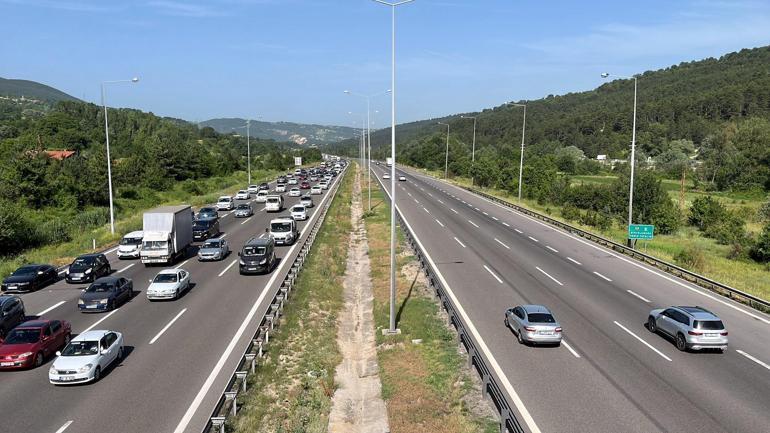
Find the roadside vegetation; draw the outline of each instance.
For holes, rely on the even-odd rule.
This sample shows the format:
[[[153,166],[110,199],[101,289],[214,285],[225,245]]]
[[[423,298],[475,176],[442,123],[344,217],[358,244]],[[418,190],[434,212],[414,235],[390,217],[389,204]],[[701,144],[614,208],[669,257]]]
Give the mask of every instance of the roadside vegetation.
[[[377,330],[378,357],[383,396],[387,405],[391,433],[422,433],[426,432],[465,433],[498,432],[499,427],[494,415],[483,398],[477,378],[467,367],[467,357],[461,353],[457,336],[449,327],[440,307],[433,297],[413,254],[406,246],[400,230],[397,254],[397,303],[398,315],[397,326],[402,333],[394,336],[383,336],[380,331],[389,327],[389,250],[390,246],[389,206],[377,184],[372,182],[372,211],[364,214],[368,236],[374,298],[374,317]],[[361,193],[366,196],[366,184]]]
[[[334,372],[341,359],[337,343],[337,317],[343,305],[343,282],[346,265],[349,233],[351,229],[350,212],[354,174],[352,166],[346,173],[313,247],[286,305],[281,324],[271,335],[265,358],[259,363],[256,375],[250,375],[248,392],[238,397],[242,406],[238,415],[231,423],[235,431],[246,433],[319,433],[327,431],[332,396],[334,392]]]

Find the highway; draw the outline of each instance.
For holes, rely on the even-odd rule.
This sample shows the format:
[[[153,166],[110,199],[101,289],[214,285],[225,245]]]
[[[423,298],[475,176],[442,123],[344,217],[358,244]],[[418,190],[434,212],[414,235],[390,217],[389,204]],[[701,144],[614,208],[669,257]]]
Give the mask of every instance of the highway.
[[[397,206],[467,314],[497,364],[521,401],[516,410],[521,424],[530,432],[656,432],[770,432],[770,317],[521,214],[439,180],[401,169],[408,181],[396,181]],[[649,310],[674,305],[699,305],[719,314],[729,330],[730,346],[724,353],[680,353],[673,343],[646,330],[645,324]],[[522,304],[543,304],[552,310],[564,329],[564,343],[559,347],[530,347],[518,344],[514,335],[503,323],[505,309]],[[381,181],[387,167],[372,165],[373,174]]]
[[[22,295],[28,315],[41,314],[47,318],[71,321],[74,334],[90,329],[110,329],[124,333],[127,354],[122,363],[104,375],[100,382],[78,386],[57,387],[49,384],[47,375],[51,360],[35,370],[2,372],[0,405],[3,409],[3,431],[46,433],[95,432],[143,433],[152,432],[200,432],[250,340],[262,316],[299,250],[293,246],[280,246],[275,249],[280,262],[271,274],[254,276],[239,275],[237,253],[250,237],[263,236],[270,220],[280,215],[287,215],[290,207],[299,201],[285,193],[285,210],[280,213],[266,213],[262,204],[253,203],[255,215],[248,219],[235,219],[231,212],[220,212],[221,233],[229,242],[232,253],[220,262],[198,262],[194,254],[198,248],[191,248],[188,257],[171,266],[190,270],[194,287],[178,300],[149,303],[143,292],[149,282],[163,267],[146,267],[137,260],[118,260],[113,249],[107,255],[115,274],[131,278],[134,283],[134,299],[113,312],[98,314],[78,313],[76,302],[84,285],[72,285],[61,281],[40,291]],[[339,175],[322,195],[313,196],[315,207],[308,209],[309,220],[299,223],[302,241],[307,236],[322,204],[329,200],[335,184],[344,176]]]

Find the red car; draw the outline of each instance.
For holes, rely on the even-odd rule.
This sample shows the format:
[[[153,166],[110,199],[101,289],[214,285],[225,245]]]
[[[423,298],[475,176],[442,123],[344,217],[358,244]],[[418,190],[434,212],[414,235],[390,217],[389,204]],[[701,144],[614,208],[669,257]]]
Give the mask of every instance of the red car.
[[[302,182],[300,186],[301,189],[310,189],[310,184],[307,182]]]
[[[71,338],[71,325],[68,321],[37,319],[22,323],[9,332],[4,341],[0,342],[0,370],[38,367],[44,363],[45,359],[51,356],[68,344]]]

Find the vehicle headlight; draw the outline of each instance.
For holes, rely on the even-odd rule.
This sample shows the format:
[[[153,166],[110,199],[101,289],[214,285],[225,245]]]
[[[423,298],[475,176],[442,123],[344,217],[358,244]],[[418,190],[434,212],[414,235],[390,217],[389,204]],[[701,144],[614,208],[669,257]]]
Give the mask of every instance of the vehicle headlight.
[[[261,265],[263,265],[267,263],[267,258],[263,259],[258,263]]]
[[[91,273],[92,272],[92,268],[87,269],[84,273],[86,274],[86,275]]]
[[[82,299],[78,299],[78,304],[81,305],[79,304],[84,304],[84,301]]]
[[[69,267],[65,272],[66,275],[69,275],[70,273]]]
[[[247,264],[243,261],[245,260],[240,259],[242,260],[239,260],[239,264],[241,265],[245,265]]]
[[[33,355],[35,353],[31,352],[26,352],[19,355],[18,354],[19,358],[27,358]]]
[[[108,303],[108,299],[102,299],[98,301],[100,302],[98,303],[102,304],[106,304]]]
[[[90,371],[93,366],[93,364],[89,363],[80,368],[76,371],[79,373],[85,373],[89,371]]]

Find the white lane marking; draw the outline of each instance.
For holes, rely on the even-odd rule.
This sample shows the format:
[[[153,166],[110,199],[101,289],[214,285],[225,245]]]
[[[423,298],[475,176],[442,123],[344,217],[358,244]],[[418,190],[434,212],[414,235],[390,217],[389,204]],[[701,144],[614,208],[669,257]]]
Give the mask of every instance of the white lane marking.
[[[665,359],[670,362],[673,360],[667,356],[654,347],[650,344],[624,326],[618,322],[614,321],[615,324],[642,343],[649,348]]]
[[[133,263],[115,272],[117,273],[121,273],[134,266],[135,264],[136,263]]]
[[[151,345],[155,343],[175,322],[176,321],[187,311],[187,308],[184,308],[163,328],[160,331],[149,343]]]
[[[223,271],[219,273],[218,277],[220,277],[226,273],[233,265],[237,263],[238,260],[236,259],[237,260],[233,260]]]
[[[458,213],[455,209],[451,208],[449,209],[456,214],[458,214]]]
[[[490,268],[485,265],[482,266],[501,284],[503,284],[503,282]]]
[[[500,239],[494,238],[495,241],[507,249],[511,250],[509,249],[511,248],[504,243],[499,240]]]
[[[243,225],[247,223],[251,220],[252,217],[250,217],[248,218],[241,223],[241,225]]]
[[[558,285],[563,286],[563,284],[558,280],[540,268],[538,267],[536,267],[536,269],[558,284]]]
[[[560,252],[554,248],[550,246],[547,246],[545,247],[555,253],[556,253]]]
[[[188,259],[184,261],[180,264],[173,269],[178,269],[185,265],[188,262],[193,258],[188,258]]]
[[[42,316],[51,311],[55,309],[65,303],[65,301],[60,301],[52,306],[38,313],[37,312],[37,316]]]
[[[609,282],[613,281],[611,279],[605,276],[598,272],[594,271],[593,270],[593,274],[594,274],[607,281]]]
[[[64,269],[60,271],[59,270],[58,275],[60,275],[65,274],[67,270],[68,269]]]
[[[479,208],[475,207],[473,208],[477,211],[479,211]]]
[[[291,260],[281,261],[278,269],[274,270],[272,276],[265,286],[249,312],[217,362],[196,396],[190,405],[175,429],[173,433],[183,433],[186,429],[195,414],[205,398],[220,372],[255,315],[259,307],[268,293],[268,289],[273,285],[276,279],[281,273],[284,268]],[[285,257],[290,257],[294,250],[300,243],[294,243],[288,251]],[[322,199],[321,206],[326,199],[333,195],[329,194]],[[300,240],[304,234],[306,226],[299,235]]]
[[[737,352],[745,357],[767,369],[770,370],[770,365],[767,364],[758,359],[751,355],[741,350],[736,350]]]
[[[106,252],[105,254],[109,254],[118,250],[119,247],[116,247],[107,251]]]
[[[468,220],[468,222],[477,228],[480,228],[477,224],[470,220]]]
[[[54,433],[63,433],[73,422],[73,420],[70,420],[66,422]]]
[[[583,264],[578,261],[570,257],[567,257],[568,260],[578,265],[582,265]]]
[[[522,234],[524,233],[522,231],[518,229],[514,229],[517,233]]]
[[[427,194],[431,197],[433,197],[433,195],[432,194],[428,192]]]
[[[482,212],[485,216],[489,216],[490,215],[486,212]]]
[[[649,300],[634,292],[630,290],[626,290],[628,293],[638,298],[646,303],[650,303],[650,300]]]
[[[493,216],[492,219],[496,221],[500,221],[499,220],[498,218]]]
[[[423,207],[423,208],[425,211],[425,212],[430,214],[430,212],[427,208]]]
[[[407,192],[407,195],[410,197],[412,197],[411,193]]]
[[[263,234],[260,234],[259,238],[263,238],[265,235],[265,233],[261,233]]]
[[[222,234],[220,237],[219,235],[219,239],[225,238],[228,234],[229,233],[224,233],[226,234]]]
[[[444,204],[444,202],[442,200],[438,199],[437,200],[440,204]]]
[[[446,226],[437,219],[434,220],[442,227],[444,227]]]
[[[421,203],[416,199],[414,199],[415,203],[417,204]]]
[[[581,358],[580,356],[567,342],[562,339],[562,344],[577,358]]]
[[[454,237],[454,240],[464,248],[466,248],[466,245],[461,242],[457,237]]]
[[[120,311],[120,308],[114,310],[107,314],[90,326],[81,332],[81,334],[87,332],[91,330],[100,324],[114,314],[119,311]]]
[[[528,238],[535,242],[538,242],[539,244],[539,240],[531,236],[528,236]]]
[[[511,227],[510,226],[508,223],[504,222],[502,224],[507,227]]]

